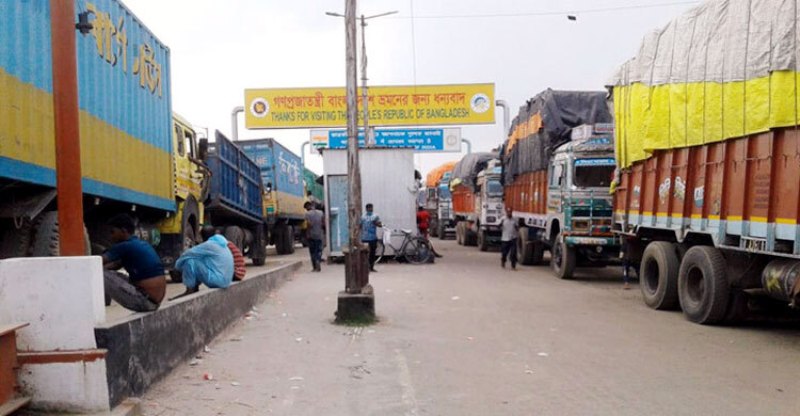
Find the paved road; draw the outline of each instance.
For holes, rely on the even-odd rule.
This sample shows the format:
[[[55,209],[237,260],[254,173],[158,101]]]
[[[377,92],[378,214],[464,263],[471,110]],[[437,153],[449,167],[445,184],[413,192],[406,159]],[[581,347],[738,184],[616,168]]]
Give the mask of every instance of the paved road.
[[[647,309],[640,300],[638,289],[623,291],[614,270],[606,270],[598,277],[559,282],[545,267],[522,267],[516,271],[499,269],[499,253],[483,253],[448,242],[436,243],[445,258],[431,266],[384,265],[372,277],[380,323],[363,329],[331,325],[338,290],[343,287],[343,265],[326,266],[322,274],[308,273],[308,266],[257,309],[257,314],[236,324],[214,342],[199,364],[182,366],[148,393],[143,404],[145,415],[619,415],[794,415],[800,403],[800,326],[705,327],[689,323],[677,312],[658,312]],[[204,372],[213,375],[212,381],[203,381]]]

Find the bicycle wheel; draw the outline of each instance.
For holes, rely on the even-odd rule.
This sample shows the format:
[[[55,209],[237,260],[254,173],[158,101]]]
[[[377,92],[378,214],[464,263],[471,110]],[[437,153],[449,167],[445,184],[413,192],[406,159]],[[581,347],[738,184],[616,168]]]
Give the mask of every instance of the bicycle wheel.
[[[432,248],[429,242],[423,238],[417,237],[411,239],[406,246],[403,254],[405,258],[409,263],[416,264],[422,264],[428,262],[430,257],[432,256]]]

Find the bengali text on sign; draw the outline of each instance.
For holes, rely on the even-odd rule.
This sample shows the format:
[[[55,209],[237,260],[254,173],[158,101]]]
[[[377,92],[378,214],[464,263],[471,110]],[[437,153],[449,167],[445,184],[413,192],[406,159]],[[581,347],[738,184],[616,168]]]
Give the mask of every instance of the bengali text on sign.
[[[370,126],[380,126],[494,124],[494,84],[464,84],[460,85],[386,86],[369,87],[367,100]],[[347,113],[345,88],[300,88],[296,89],[245,89],[245,125],[250,129],[346,127]],[[358,91],[359,123],[363,123],[362,94]]]

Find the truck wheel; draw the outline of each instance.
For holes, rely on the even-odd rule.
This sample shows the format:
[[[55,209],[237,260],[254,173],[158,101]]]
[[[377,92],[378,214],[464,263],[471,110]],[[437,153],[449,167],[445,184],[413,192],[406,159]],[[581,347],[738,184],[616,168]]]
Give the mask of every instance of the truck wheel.
[[[465,245],[468,246],[477,246],[477,233],[473,231],[468,227],[470,226],[465,226]]]
[[[669,242],[657,241],[651,243],[646,247],[642,257],[639,273],[640,287],[645,304],[652,309],[663,310],[675,309],[678,305],[678,274],[680,266],[675,245]]]
[[[48,257],[60,255],[60,247],[58,217],[58,211],[49,211],[41,214],[37,220],[34,229],[34,235],[31,254],[34,257]],[[84,252],[87,256],[91,254],[91,246],[88,234],[84,226]]]
[[[572,279],[576,263],[576,255],[574,247],[569,247],[564,240],[563,235],[559,233],[553,246],[553,255],[551,261],[551,266],[556,276],[562,279]]]
[[[463,231],[462,222],[458,222],[455,227],[456,231],[456,241],[458,245],[464,245],[463,236]]]
[[[524,227],[519,230],[519,235],[516,241],[517,247],[517,251],[519,259],[519,263],[523,265],[534,265],[533,254],[534,243],[528,241],[528,227]]]
[[[478,233],[477,239],[477,243],[479,250],[484,252],[488,250],[488,239],[486,235],[486,231],[484,230],[479,230]]]
[[[720,251],[713,247],[707,246],[696,246],[689,249],[681,263],[678,278],[678,286],[679,300],[684,314],[690,321],[700,324],[710,324],[719,323],[725,317],[730,299],[730,287],[726,278],[725,269],[725,260]]]
[[[18,229],[14,223],[9,223],[0,233],[0,259],[19,257],[25,257],[28,253],[31,244],[33,227],[31,221],[26,218],[23,218]]]
[[[294,227],[292,226],[287,226],[286,240],[287,254],[292,254],[295,252],[295,248],[294,241],[295,243],[294,234]]]
[[[234,244],[238,249],[244,253],[244,242],[245,238],[244,231],[240,227],[236,226],[229,226],[225,228],[223,235],[226,239]]]
[[[276,225],[272,231],[272,238],[278,255],[283,255],[287,254],[286,251],[285,243],[287,231],[285,225]]]
[[[445,223],[440,221],[438,224],[437,229],[437,235],[440,240],[445,240],[446,238],[446,225]]]
[[[437,237],[438,235],[438,221],[432,221],[430,225],[430,231],[431,237]]]

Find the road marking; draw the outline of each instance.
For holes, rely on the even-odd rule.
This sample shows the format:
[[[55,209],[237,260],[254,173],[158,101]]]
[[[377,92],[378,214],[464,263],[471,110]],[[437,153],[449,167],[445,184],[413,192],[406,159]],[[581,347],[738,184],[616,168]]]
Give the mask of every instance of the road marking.
[[[407,408],[406,415],[417,415],[418,413],[417,401],[411,379],[410,372],[406,358],[400,350],[395,350],[396,356],[395,356],[397,365],[399,370],[398,379],[402,389],[402,402]]]

